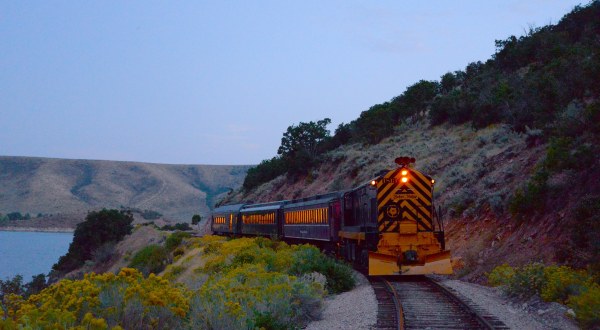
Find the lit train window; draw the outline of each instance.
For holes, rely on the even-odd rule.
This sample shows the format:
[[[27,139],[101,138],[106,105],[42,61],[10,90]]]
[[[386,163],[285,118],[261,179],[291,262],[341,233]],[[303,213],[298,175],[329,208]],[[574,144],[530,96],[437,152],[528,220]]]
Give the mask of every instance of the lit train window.
[[[245,224],[274,224],[275,222],[275,217],[274,213],[271,213],[267,214],[257,214],[243,215],[242,218],[242,222]]]
[[[317,208],[319,209],[286,211],[284,217],[286,224],[326,224],[328,221],[328,208]]]

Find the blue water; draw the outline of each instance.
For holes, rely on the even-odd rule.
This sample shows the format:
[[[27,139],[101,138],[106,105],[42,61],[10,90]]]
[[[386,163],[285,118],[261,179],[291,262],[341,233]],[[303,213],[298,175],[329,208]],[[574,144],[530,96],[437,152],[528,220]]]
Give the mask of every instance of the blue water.
[[[31,282],[33,275],[43,274],[46,275],[50,272],[52,267],[58,260],[61,256],[66,254],[73,237],[72,233],[21,232],[20,232],[0,231],[0,280],[12,279],[17,274],[23,275],[23,283]]]

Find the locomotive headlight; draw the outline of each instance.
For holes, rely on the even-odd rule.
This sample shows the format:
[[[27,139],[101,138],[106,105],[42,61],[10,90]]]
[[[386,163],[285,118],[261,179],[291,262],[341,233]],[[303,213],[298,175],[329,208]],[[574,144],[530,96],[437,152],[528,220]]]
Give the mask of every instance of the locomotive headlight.
[[[401,177],[401,182],[405,183],[409,180],[408,179],[407,177],[403,177],[402,179]]]
[[[374,180],[373,180],[369,183],[373,186],[376,186],[377,182]]]
[[[434,178],[433,180],[432,178],[431,183],[434,184],[435,182]]]
[[[408,173],[408,171],[406,170],[402,170],[401,173],[402,176],[406,176]],[[407,181],[402,181],[405,182]]]

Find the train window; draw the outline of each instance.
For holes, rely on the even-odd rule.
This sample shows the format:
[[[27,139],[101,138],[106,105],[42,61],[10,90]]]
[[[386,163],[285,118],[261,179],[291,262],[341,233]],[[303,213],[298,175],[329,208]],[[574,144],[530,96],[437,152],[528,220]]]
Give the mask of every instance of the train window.
[[[274,213],[270,213],[266,214],[257,214],[243,215],[242,218],[242,222],[245,224],[274,224],[275,222],[275,218]]]
[[[313,224],[328,223],[328,211],[329,213],[327,206],[322,208],[304,210],[286,211],[284,216],[286,224]],[[339,206],[338,211],[339,213]]]

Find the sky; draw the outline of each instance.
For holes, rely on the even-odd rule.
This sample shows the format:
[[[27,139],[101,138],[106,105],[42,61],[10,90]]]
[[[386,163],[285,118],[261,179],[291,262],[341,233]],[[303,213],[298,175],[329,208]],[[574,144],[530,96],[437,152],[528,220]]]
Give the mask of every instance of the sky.
[[[371,106],[388,101],[419,80],[437,80],[446,72],[464,69],[468,63],[488,60],[495,52],[494,40],[523,35],[531,28],[556,23],[576,5],[588,2],[565,0],[407,1],[355,1],[349,0],[311,1],[12,1],[0,1],[0,155],[131,161],[174,164],[255,164],[275,156],[283,134],[290,125],[330,118],[331,134],[340,123],[352,121]]]

